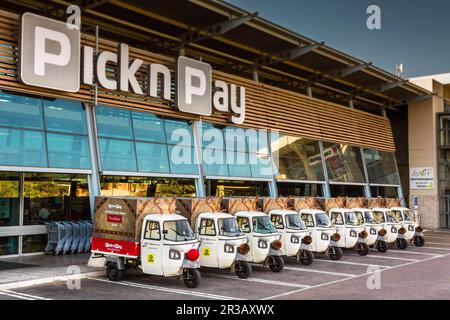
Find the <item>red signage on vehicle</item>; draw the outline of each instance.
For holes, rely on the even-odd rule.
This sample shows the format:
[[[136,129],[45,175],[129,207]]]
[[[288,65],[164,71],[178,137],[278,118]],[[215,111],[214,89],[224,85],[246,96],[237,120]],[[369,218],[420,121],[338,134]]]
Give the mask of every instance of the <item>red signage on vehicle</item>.
[[[93,237],[92,240],[92,251],[97,252],[106,253],[110,253],[132,257],[138,257],[140,254],[140,242],[135,242],[118,240],[110,239],[99,238]]]
[[[107,221],[113,223],[122,223],[123,216],[121,215],[111,214],[107,214]]]

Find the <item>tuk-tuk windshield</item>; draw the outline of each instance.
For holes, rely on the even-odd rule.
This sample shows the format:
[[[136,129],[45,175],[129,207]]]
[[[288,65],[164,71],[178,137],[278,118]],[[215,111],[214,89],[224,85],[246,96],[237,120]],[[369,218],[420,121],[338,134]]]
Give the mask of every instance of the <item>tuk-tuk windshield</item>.
[[[266,234],[275,233],[277,232],[275,228],[272,224],[270,218],[267,216],[260,216],[256,217],[253,217],[252,221],[253,227],[253,232]]]
[[[386,211],[386,214],[387,222],[392,223],[396,223],[397,221],[393,212],[391,211]]]
[[[403,211],[404,215],[403,216],[405,221],[410,222],[415,222],[416,220],[414,215],[412,211],[410,210],[405,210]]]
[[[375,222],[379,224],[381,223],[385,223],[386,222],[385,217],[383,212],[377,211],[373,211],[372,215]]]
[[[287,214],[286,216],[286,220],[287,228],[291,229],[300,230],[305,230],[306,228],[302,220],[301,219],[299,214]]]
[[[307,227],[314,227],[314,220],[312,214],[301,214],[301,218],[303,222],[304,222]]]
[[[365,211],[364,214],[364,219],[365,223],[375,224],[376,223],[374,219],[373,219],[370,211]]]
[[[347,225],[349,225],[358,226],[363,224],[357,217],[355,213],[356,212],[350,211],[346,212],[345,213],[345,220]]]
[[[357,220],[357,225],[359,225],[359,226],[364,224],[364,218],[362,213],[360,212],[354,212],[355,215]]]
[[[394,210],[393,212],[392,210],[393,216],[397,221],[403,221],[402,212],[398,210]]]
[[[187,220],[175,220],[171,221],[164,221],[164,239],[166,240],[178,242],[195,240],[196,238]]]
[[[325,213],[316,213],[315,216],[316,222],[318,227],[331,227],[331,223],[328,217]]]
[[[241,229],[240,229],[236,220],[234,217],[227,217],[229,218],[224,218],[218,219],[219,234],[223,236],[230,237],[234,237],[243,235],[243,233]]]

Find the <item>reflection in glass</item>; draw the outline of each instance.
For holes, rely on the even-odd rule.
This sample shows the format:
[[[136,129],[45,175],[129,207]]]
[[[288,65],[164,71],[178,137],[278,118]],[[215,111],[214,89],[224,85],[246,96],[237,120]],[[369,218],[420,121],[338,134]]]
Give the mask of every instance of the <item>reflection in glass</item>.
[[[45,144],[44,133],[38,131],[20,130],[4,128],[0,128],[0,165],[21,166],[44,167],[48,167],[45,149]]]
[[[136,142],[136,151],[137,155],[138,167],[139,171],[144,172],[155,172],[153,173],[169,172],[169,165],[168,160],[167,149],[165,145],[161,144],[138,142]]]
[[[268,182],[260,181],[247,181],[225,180],[215,180],[209,179],[205,181],[206,187],[206,192],[207,196],[229,197],[234,196],[269,196]]]
[[[365,183],[363,166],[361,153],[359,148],[348,145],[328,143],[329,142],[323,142],[324,150],[324,157],[327,167],[330,181],[339,182]]]
[[[9,255],[18,254],[18,237],[16,236],[11,236],[7,237],[0,237],[0,256],[4,256]]]
[[[36,235],[29,235],[23,236],[22,253],[26,253],[43,252],[46,246],[47,242],[47,235],[45,234],[40,234]]]
[[[400,184],[395,161],[394,153],[392,153],[370,149],[364,149],[364,153],[366,165],[368,170],[369,182],[373,183],[398,185]]]
[[[133,127],[134,131],[134,136],[136,140],[140,140],[149,142],[164,143],[166,142],[164,131],[164,120],[151,113],[139,112],[133,111],[132,114]]]
[[[40,98],[16,94],[12,94],[0,92],[0,125],[19,128],[38,129],[43,130],[43,121],[41,104],[41,100]]]
[[[61,168],[70,168],[89,169],[91,168],[89,147],[88,144],[88,138],[85,136],[77,136],[48,133],[47,137],[49,164],[50,167]]]
[[[19,217],[20,203],[19,199],[20,187],[20,177],[18,173],[0,172],[0,227],[5,226],[19,226]]]
[[[82,175],[66,174],[55,174],[25,173],[24,184],[24,225],[28,225],[41,224],[47,221],[90,219],[89,190],[86,176]]]
[[[133,142],[131,141],[108,139],[99,138],[99,142],[100,154],[102,169],[106,170],[127,171],[137,171],[136,159],[134,149]]]
[[[101,196],[135,196],[142,197],[165,196],[195,197],[196,195],[195,179],[163,178],[137,177],[106,176],[100,176]]]
[[[363,197],[365,193],[364,192],[364,187],[359,185],[347,185],[331,184],[330,187],[330,192],[332,197],[344,196],[353,197]]]
[[[46,130],[68,133],[83,134],[87,134],[86,112],[82,104],[79,102],[57,99],[49,99],[47,98],[43,100],[44,108]]]
[[[372,197],[394,198],[398,198],[398,194],[397,187],[376,186],[371,186],[370,188]]]
[[[321,184],[303,183],[295,183],[281,182],[277,182],[278,195],[286,197],[289,196],[315,196],[319,197],[323,196],[323,188]]]
[[[124,109],[104,107],[102,106],[96,106],[95,110],[96,112],[96,116],[98,135],[102,137],[120,138],[127,139],[132,139],[131,121],[130,111]]]

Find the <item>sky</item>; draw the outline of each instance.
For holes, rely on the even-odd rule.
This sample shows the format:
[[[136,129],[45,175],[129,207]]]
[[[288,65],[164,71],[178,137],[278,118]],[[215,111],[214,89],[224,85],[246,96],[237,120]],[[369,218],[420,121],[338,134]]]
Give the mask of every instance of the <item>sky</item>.
[[[395,65],[402,62],[404,66],[403,78],[405,78],[450,72],[450,16],[450,0],[380,0],[376,1],[358,0],[225,0],[230,3],[251,12],[258,12],[259,16],[316,41],[324,41],[327,45],[367,62],[371,62],[385,70],[395,74]],[[368,30],[366,23],[369,16],[366,12],[369,5],[378,5],[381,10],[381,30]]]

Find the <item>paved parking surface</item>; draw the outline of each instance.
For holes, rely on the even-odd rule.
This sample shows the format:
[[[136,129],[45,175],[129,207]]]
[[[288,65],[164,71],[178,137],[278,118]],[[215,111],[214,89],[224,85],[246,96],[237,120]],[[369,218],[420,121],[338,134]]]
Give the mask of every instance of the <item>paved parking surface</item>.
[[[318,254],[312,266],[302,266],[293,259],[285,258],[286,268],[280,273],[274,273],[262,267],[254,266],[252,276],[246,280],[240,279],[226,270],[202,270],[202,283],[197,289],[188,289],[179,279],[129,274],[120,282],[112,282],[103,277],[82,279],[80,289],[68,289],[66,283],[62,282],[19,289],[0,291],[0,299],[25,300],[54,299],[142,299],[184,299],[188,300],[213,299],[337,299],[448,299],[450,295],[450,233],[442,232],[429,232],[425,234],[426,245],[420,249],[410,244],[406,250],[391,248],[384,254],[372,249],[368,256],[362,257],[351,251],[344,251],[344,257],[339,261],[331,261],[325,256]]]

